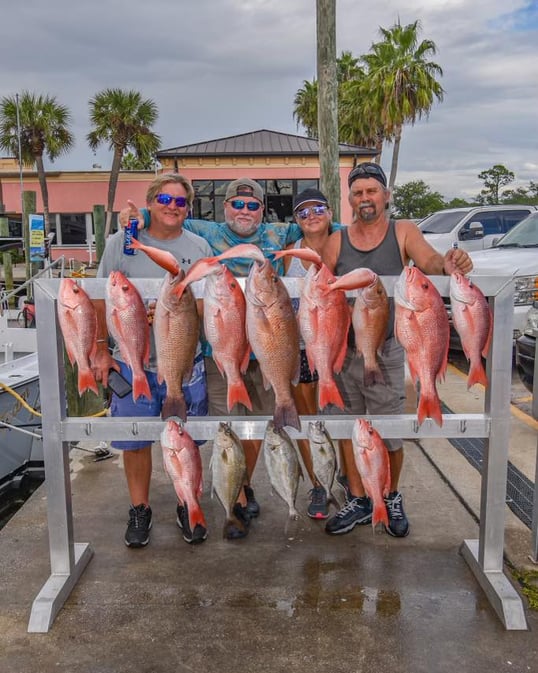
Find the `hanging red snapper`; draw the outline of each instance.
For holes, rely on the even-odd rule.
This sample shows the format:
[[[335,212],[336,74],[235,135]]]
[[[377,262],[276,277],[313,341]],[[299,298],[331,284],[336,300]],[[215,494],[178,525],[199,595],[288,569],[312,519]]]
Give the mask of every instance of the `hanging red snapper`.
[[[161,434],[160,440],[163,453],[163,461],[165,470],[172,482],[178,498],[182,504],[187,505],[190,529],[194,532],[197,525],[207,529],[206,521],[199,501],[202,495],[202,463],[199,448],[186,430],[176,422],[168,420]],[[207,535],[202,538],[194,537],[194,541],[202,541]]]
[[[288,425],[300,430],[300,422],[291,391],[291,382],[298,383],[300,368],[299,329],[290,298],[282,281],[269,262],[265,260],[262,264],[256,262],[252,265],[246,283],[246,297],[247,303],[246,312],[247,338],[258,361],[267,387],[272,385],[275,395],[274,426],[277,431]]]
[[[415,266],[406,266],[403,270],[394,286],[395,314],[395,336],[406,352],[411,378],[415,386],[420,383],[420,392],[418,408],[418,420],[420,425],[428,417],[432,418],[438,425],[442,425],[441,405],[436,388],[436,382],[443,379],[446,372],[449,343],[449,322],[443,299],[429,278]]]
[[[124,362],[131,368],[133,377],[133,389],[132,394],[135,401],[142,395],[151,400],[151,394],[144,367],[149,362],[150,340],[150,330],[144,303],[137,289],[121,271],[112,271],[109,275],[106,286],[106,319],[109,332],[117,343]]]
[[[191,290],[187,288],[180,294],[177,289],[185,274],[180,270],[179,274],[171,275],[168,271],[162,283],[156,305],[153,323],[157,360],[157,368],[158,382],[166,382],[167,392],[162,408],[161,415],[164,420],[173,416],[186,421],[187,411],[182,386],[191,376],[199,338],[200,323],[195,300]]]
[[[94,356],[96,348],[97,324],[96,310],[87,293],[70,278],[63,278],[60,282],[57,310],[59,323],[68,357],[71,365],[77,364],[78,376],[78,391],[80,396],[87,390],[91,390],[98,395],[98,388],[90,366],[90,359]]]
[[[355,337],[356,351],[364,360],[364,385],[368,386],[378,383],[386,383],[377,359],[377,354],[381,353],[386,337],[390,311],[387,293],[379,277],[371,270],[358,268],[338,278],[332,287],[347,289],[359,289],[352,312],[352,321]]]
[[[391,478],[389,457],[387,448],[378,432],[372,426],[369,421],[362,419],[357,419],[352,432],[352,439],[354,459],[366,493],[372,501],[373,508],[372,519],[372,525],[374,529],[377,524],[382,522],[387,528],[389,524],[387,510],[384,499],[390,493]]]
[[[455,327],[460,337],[462,347],[470,365],[467,382],[468,389],[477,382],[487,387],[488,381],[482,362],[482,357],[487,357],[492,337],[492,314],[488,302],[480,289],[468,278],[458,272],[453,272],[450,278],[450,294],[452,318]]]

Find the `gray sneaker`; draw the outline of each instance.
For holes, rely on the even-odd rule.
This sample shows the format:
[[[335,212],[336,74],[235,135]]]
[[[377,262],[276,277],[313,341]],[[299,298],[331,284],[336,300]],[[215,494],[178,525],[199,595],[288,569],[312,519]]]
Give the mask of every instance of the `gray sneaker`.
[[[150,507],[141,504],[136,506],[131,505],[129,511],[129,520],[125,535],[125,543],[128,547],[137,548],[143,547],[147,545],[150,537],[149,532],[152,526],[152,511]]]
[[[372,506],[370,500],[366,495],[362,497],[354,497],[334,516],[328,520],[325,527],[325,531],[330,534],[343,534],[351,531],[357,525],[362,525],[370,523],[372,518]]]
[[[409,531],[409,523],[405,514],[403,507],[402,497],[401,493],[397,491],[393,491],[384,499],[386,504],[389,521],[389,527],[385,526],[385,530],[389,535],[397,537],[404,537],[408,535]]]

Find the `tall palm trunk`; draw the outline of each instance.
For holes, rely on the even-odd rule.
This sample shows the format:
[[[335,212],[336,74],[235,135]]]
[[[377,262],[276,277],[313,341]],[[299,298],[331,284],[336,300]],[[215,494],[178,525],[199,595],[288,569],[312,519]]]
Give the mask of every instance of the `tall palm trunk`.
[[[111,228],[115,196],[123,152],[124,151],[115,146],[109,184],[105,230],[105,239],[109,236]]]
[[[36,166],[43,204],[44,225],[45,233],[45,238],[50,232],[50,223],[49,208],[48,189],[42,155],[35,155]]]
[[[396,179],[400,146],[402,130],[402,124],[396,126],[394,134],[394,141],[391,166],[391,169],[389,181],[389,189],[393,190]]]

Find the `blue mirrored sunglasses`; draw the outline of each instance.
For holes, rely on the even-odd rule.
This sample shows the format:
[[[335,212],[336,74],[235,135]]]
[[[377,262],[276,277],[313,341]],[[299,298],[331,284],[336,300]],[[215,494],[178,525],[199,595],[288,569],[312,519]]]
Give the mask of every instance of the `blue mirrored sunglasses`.
[[[321,215],[327,212],[329,206],[323,205],[317,205],[309,207],[299,210],[296,214],[299,219],[303,220],[308,218],[310,214],[317,215]]]
[[[181,208],[186,206],[187,202],[186,197],[181,196],[173,197],[172,195],[165,193],[160,193],[154,198],[159,204],[167,206],[170,205],[174,200],[176,207]]]
[[[250,202],[246,202],[240,199],[230,200],[229,202],[234,209],[238,210],[242,210],[246,206],[249,211],[257,211],[261,207],[260,203],[256,201]]]

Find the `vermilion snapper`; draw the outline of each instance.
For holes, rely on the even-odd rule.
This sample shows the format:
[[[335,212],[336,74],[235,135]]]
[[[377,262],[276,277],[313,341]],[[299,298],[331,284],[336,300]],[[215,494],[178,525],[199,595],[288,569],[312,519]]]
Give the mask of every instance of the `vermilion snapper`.
[[[122,358],[131,369],[133,377],[133,387],[132,394],[135,401],[142,395],[151,400],[151,394],[144,367],[149,362],[150,340],[150,330],[145,306],[137,289],[121,271],[112,271],[109,275],[106,286],[106,317],[108,330],[118,345]]]
[[[372,523],[373,529],[381,521],[387,528],[389,524],[387,510],[384,499],[390,493],[391,478],[389,457],[387,448],[378,432],[372,426],[370,422],[364,419],[357,419],[353,427],[352,439],[354,458],[366,493],[372,501],[373,508],[372,517]]]
[[[71,365],[77,364],[78,376],[78,391],[80,396],[89,389],[98,395],[98,388],[90,364],[90,359],[94,356],[96,349],[97,319],[95,307],[86,292],[70,278],[61,278],[59,291],[57,311],[60,328],[62,333],[67,354]]]
[[[168,420],[162,432],[160,438],[163,455],[163,461],[165,470],[172,482],[177,495],[182,504],[187,507],[190,528],[194,535],[191,541],[200,542],[208,535],[200,536],[195,535],[196,526],[200,526],[205,530],[207,526],[205,518],[199,502],[202,495],[202,463],[199,448],[187,431],[176,422]]]
[[[458,272],[453,272],[450,278],[450,292],[452,319],[461,341],[462,347],[470,365],[467,382],[468,389],[477,382],[487,387],[488,381],[481,358],[487,356],[491,342],[492,332],[492,314],[488,302],[480,289],[468,278]]]
[[[429,278],[415,266],[404,268],[394,287],[395,311],[395,336],[406,351],[411,379],[416,387],[420,383],[420,392],[417,416],[420,425],[428,417],[432,418],[438,425],[442,426],[442,417],[441,406],[436,387],[436,382],[443,379],[446,372],[449,343],[449,322],[443,300],[436,288]]]

